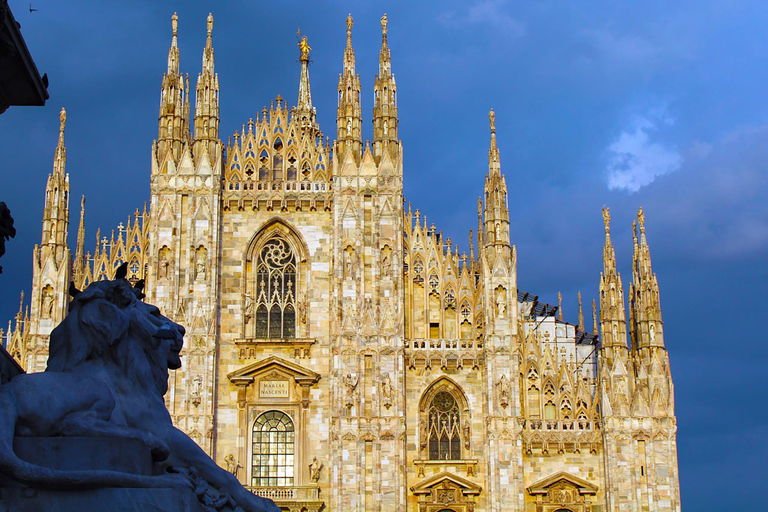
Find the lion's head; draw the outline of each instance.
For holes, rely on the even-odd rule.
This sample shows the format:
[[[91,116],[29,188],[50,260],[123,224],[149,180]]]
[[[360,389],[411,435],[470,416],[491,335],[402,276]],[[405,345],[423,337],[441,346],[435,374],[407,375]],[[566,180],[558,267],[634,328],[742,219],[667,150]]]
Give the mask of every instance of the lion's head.
[[[168,369],[178,369],[181,365],[180,352],[183,342],[184,328],[160,314],[159,309],[138,299],[135,290],[126,279],[94,282],[72,299],[69,315],[51,333],[47,371],[62,372],[72,372],[85,365],[98,365],[115,367],[134,383],[146,387],[153,385],[164,396],[168,386]]]

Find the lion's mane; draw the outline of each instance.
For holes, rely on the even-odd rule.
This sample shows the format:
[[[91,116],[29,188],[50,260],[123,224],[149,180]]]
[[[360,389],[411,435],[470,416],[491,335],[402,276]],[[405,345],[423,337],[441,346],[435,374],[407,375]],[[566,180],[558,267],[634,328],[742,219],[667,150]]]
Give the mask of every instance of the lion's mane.
[[[168,328],[183,329],[160,314],[158,309],[137,299],[134,290],[126,279],[94,282],[72,300],[69,313],[61,324],[54,329],[51,334],[47,371],[69,373],[77,372],[80,367],[87,363],[102,365],[116,371],[115,377],[149,389],[153,385],[162,396],[167,392],[169,347],[162,335],[163,330]]]

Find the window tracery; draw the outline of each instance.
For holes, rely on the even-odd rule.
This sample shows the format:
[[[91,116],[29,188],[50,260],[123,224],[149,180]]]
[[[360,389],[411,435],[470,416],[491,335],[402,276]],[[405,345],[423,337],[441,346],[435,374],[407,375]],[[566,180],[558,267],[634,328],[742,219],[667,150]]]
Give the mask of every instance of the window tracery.
[[[296,256],[288,242],[278,237],[274,237],[265,243],[258,255],[256,266],[256,337],[261,338],[294,338],[296,331],[296,305],[297,275]]]
[[[428,411],[429,428],[428,432],[429,460],[461,460],[461,413],[456,399],[448,391],[440,391],[434,397]]]

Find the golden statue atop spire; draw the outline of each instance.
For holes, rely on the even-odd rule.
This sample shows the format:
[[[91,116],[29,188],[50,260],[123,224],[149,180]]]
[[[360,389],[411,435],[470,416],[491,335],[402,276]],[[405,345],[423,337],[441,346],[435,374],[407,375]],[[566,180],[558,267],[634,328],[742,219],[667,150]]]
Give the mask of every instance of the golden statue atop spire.
[[[385,13],[381,18],[380,20],[382,28],[382,33],[384,37],[385,38],[386,38],[387,32],[387,22],[388,24],[387,14]]]
[[[493,134],[495,134],[495,114],[493,109],[491,108],[489,112],[490,126],[492,135]]]
[[[351,14],[352,13],[349,13],[347,19],[346,17],[346,22],[348,37],[351,33],[351,29],[353,25],[353,18]]]
[[[301,60],[308,60],[309,58],[309,52],[311,48],[308,44],[306,35],[305,37],[304,35],[298,45],[300,47],[301,53]],[[300,35],[300,30],[299,33]]]
[[[60,112],[60,133],[63,133],[65,128],[66,120],[66,112],[65,108],[62,108]]]
[[[172,17],[172,33],[173,37],[177,37],[178,20],[178,16],[176,12],[175,11]]]
[[[603,217],[605,228],[606,235],[610,234],[610,217],[609,208],[604,206],[602,210]]]
[[[644,220],[645,222],[644,216],[644,212],[642,207],[640,207],[638,211],[638,220],[640,227],[640,231],[643,235],[645,233]]]
[[[213,18],[212,13],[209,13],[208,17],[207,18],[207,31],[209,36],[211,35],[213,27]]]

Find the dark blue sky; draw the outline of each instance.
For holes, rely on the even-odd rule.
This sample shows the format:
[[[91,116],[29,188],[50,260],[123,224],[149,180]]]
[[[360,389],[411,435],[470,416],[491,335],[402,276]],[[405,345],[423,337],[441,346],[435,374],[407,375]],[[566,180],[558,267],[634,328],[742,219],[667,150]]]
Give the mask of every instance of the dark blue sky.
[[[711,512],[754,507],[754,494],[736,491],[763,487],[768,434],[764,320],[768,287],[768,42],[768,2],[747,0],[614,2],[501,1],[381,2],[118,2],[32,0],[38,11],[30,14],[27,1],[9,2],[41,73],[49,74],[51,98],[45,108],[11,108],[0,117],[0,198],[10,206],[19,232],[2,261],[0,319],[13,317],[18,307],[18,292],[30,289],[32,246],[40,240],[43,192],[52,164],[61,106],[68,108],[66,139],[74,240],[81,193],[86,195],[87,248],[93,250],[96,228],[109,231],[149,198],[150,146],[156,136],[160,88],[170,42],[170,15],[178,10],[181,65],[193,85],[200,70],[207,12],[215,14],[213,38],[221,90],[221,136],[224,140],[278,94],[296,102],[299,72],[296,30],[300,27],[312,47],[312,96],[323,131],[333,139],[335,132],[336,86],[342,62],[347,12],[354,15],[353,41],[363,87],[364,138],[371,138],[372,86],[377,69],[381,14],[388,12],[390,46],[398,88],[406,198],[465,250],[468,230],[476,226],[476,204],[487,168],[488,108],[494,107],[503,169],[508,183],[512,240],[517,245],[519,286],[556,305],[558,289],[563,292],[566,318],[576,322],[576,292],[581,289],[587,305],[597,294],[603,239],[601,206],[611,206],[614,244],[626,287],[631,261],[631,222],[639,205],[645,207],[648,238],[660,287],[666,338],[675,382],[682,498],[685,509]]]

